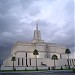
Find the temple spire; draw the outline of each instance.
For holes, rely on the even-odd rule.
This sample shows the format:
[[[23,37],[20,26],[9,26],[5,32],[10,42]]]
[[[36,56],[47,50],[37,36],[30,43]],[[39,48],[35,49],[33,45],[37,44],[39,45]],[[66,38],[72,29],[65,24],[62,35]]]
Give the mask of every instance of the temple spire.
[[[34,33],[33,42],[42,42],[45,41],[41,39],[41,33],[39,29],[38,31],[38,21],[36,19],[36,30],[34,30]]]
[[[38,21],[36,19],[36,30],[38,30]]]

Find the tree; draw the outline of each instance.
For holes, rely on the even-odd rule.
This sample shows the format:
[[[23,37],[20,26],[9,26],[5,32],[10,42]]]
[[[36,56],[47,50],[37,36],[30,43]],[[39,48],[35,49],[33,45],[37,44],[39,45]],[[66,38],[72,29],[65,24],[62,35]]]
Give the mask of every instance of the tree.
[[[14,61],[16,61],[16,58],[13,56],[11,60],[12,62],[13,60],[13,70],[15,70],[14,65]]]
[[[68,67],[70,70],[69,58],[69,54],[71,53],[69,49],[67,48],[65,51],[65,52],[68,56],[68,61],[67,59],[68,63]]]
[[[55,60],[59,60],[58,59],[57,55],[54,54],[52,57],[52,60],[54,60],[54,70],[56,66],[55,64]]]
[[[38,50],[35,49],[33,52],[33,55],[35,55],[36,63],[36,70],[38,70],[37,65],[37,55],[39,55]]]

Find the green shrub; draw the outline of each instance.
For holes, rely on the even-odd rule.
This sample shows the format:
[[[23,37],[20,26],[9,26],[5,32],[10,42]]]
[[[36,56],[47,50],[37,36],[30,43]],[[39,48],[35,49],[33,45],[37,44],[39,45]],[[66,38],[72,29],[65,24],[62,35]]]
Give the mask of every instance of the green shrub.
[[[75,73],[75,68],[73,68],[73,72]]]
[[[16,71],[16,68],[12,69],[15,71]]]

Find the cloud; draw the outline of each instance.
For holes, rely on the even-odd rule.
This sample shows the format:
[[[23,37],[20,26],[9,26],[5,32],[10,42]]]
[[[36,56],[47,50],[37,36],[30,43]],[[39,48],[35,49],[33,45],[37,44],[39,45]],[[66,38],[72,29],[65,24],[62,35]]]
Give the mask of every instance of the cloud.
[[[12,45],[18,41],[31,41],[33,37],[33,31],[34,31],[36,26],[34,25],[36,24],[35,21],[38,20],[39,28],[40,32],[41,30],[43,40],[48,41],[46,42],[65,44],[63,45],[71,49],[71,51],[74,51],[74,34],[75,36],[74,29],[74,17],[73,19],[74,13],[74,4],[73,0],[64,0],[66,1],[60,0],[0,0],[0,52],[1,50],[0,54],[0,58],[5,58],[7,55],[8,57],[11,51],[11,47],[14,46]]]

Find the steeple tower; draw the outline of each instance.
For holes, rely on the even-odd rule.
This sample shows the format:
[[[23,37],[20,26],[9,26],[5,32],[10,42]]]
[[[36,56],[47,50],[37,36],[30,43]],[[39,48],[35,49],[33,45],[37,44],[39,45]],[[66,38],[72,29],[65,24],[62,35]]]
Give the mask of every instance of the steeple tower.
[[[34,33],[33,42],[42,42],[44,40],[41,40],[41,33],[39,29],[38,28],[38,21],[36,21],[36,30],[34,30]]]
[[[38,21],[36,21],[36,30],[38,30]]]

